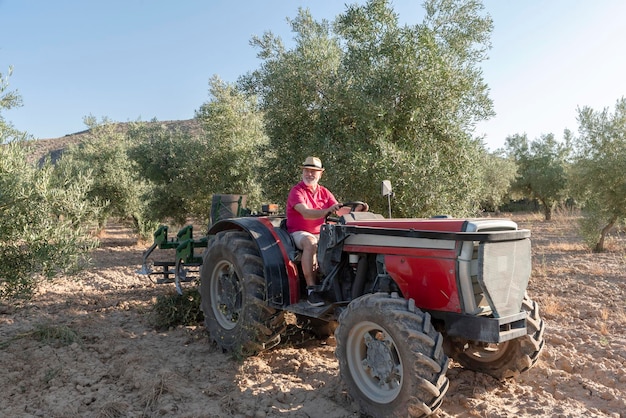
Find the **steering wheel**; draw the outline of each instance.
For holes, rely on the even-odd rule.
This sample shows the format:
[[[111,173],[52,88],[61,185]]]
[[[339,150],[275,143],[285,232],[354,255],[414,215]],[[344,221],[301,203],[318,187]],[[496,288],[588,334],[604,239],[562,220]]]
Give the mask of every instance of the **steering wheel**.
[[[346,207],[351,207],[351,212],[355,212],[357,207],[361,206],[366,213],[369,209],[369,205],[362,201],[348,201],[350,202],[341,203],[340,206],[341,208]],[[330,213],[324,218],[325,223],[333,222],[334,223],[339,222],[340,217],[339,217]]]
[[[366,203],[362,201],[349,201],[351,202],[346,202],[342,204],[342,207],[349,207],[351,208],[351,212],[355,212],[357,207],[361,206],[364,209],[361,211],[367,212],[369,209],[369,205]]]

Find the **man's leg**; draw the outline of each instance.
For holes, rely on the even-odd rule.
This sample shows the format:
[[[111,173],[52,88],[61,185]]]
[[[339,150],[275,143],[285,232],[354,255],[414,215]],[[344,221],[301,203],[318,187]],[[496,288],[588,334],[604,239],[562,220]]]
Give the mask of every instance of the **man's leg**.
[[[317,244],[318,240],[317,236],[307,233],[297,232],[293,234],[297,248],[302,249],[301,266],[307,286],[307,299],[309,304],[316,307],[324,305],[326,303],[320,293],[314,291],[314,286],[317,286],[316,269],[316,262]]]
[[[303,237],[300,241],[302,252],[301,264],[303,272],[307,286],[315,286],[317,283],[315,272],[315,258],[317,250],[317,240],[315,236],[311,235],[308,235]]]

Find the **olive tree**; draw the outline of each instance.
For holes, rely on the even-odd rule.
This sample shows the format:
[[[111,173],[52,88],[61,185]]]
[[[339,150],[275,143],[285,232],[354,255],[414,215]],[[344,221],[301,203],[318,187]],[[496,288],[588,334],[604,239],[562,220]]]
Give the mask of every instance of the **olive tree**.
[[[481,200],[483,209],[490,211],[498,212],[505,199],[508,195],[512,185],[517,175],[517,166],[515,161],[505,156],[503,150],[499,150],[491,153],[485,151],[482,158],[483,183],[481,189]]]
[[[263,202],[262,178],[268,144],[263,113],[259,109],[257,96],[247,95],[232,84],[227,83],[214,76],[210,82],[210,100],[202,105],[196,112],[196,118],[201,122],[204,133],[204,142],[209,151],[203,154],[199,160],[200,168],[211,176],[209,180],[212,193],[237,194],[247,194],[250,207],[256,207]]]
[[[10,122],[6,121],[2,113],[3,110],[8,110],[12,108],[22,106],[22,99],[18,92],[13,90],[9,90],[9,78],[13,72],[12,67],[9,67],[7,76],[0,72],[0,144],[20,139],[26,139],[26,134],[15,129]]]
[[[85,204],[84,200],[90,183],[88,178],[82,178],[69,184],[68,179],[58,175],[50,164],[38,167],[28,161],[29,150],[23,141],[28,135],[14,129],[2,116],[2,111],[21,104],[21,98],[17,93],[8,91],[8,78],[0,75],[0,261],[0,299],[31,296],[41,278],[53,277],[60,273],[75,271],[83,266],[89,250],[96,244],[89,232],[90,222],[97,209]]]
[[[301,9],[296,17],[290,21],[295,43],[291,49],[285,48],[281,39],[268,32],[252,41],[263,61],[261,67],[239,80],[243,87],[259,95],[265,116],[271,151],[266,169],[273,174],[267,183],[267,194],[274,200],[286,199],[289,188],[299,177],[299,165],[307,155],[316,155],[322,159],[327,169],[323,182],[342,200],[367,200],[375,210],[382,210],[386,202],[379,196],[381,180],[392,179],[396,193],[394,212],[399,215],[467,214],[478,208],[481,177],[479,163],[482,146],[471,134],[475,123],[493,115],[492,104],[478,64],[486,58],[492,24],[490,17],[481,15],[482,5],[479,1],[427,1],[424,22],[418,25],[402,25],[387,0],[372,0],[363,5],[352,5],[332,22],[314,20],[309,12]]]
[[[612,228],[626,219],[626,99],[622,98],[616,102],[613,114],[606,108],[600,111],[595,111],[589,107],[578,109],[579,136],[574,139],[574,155],[572,171],[572,190],[578,201],[582,204],[584,217],[582,223],[584,237],[594,251],[599,252],[605,250],[605,240]]]
[[[131,144],[128,150],[128,156],[137,165],[137,175],[150,185],[143,196],[147,209],[147,216],[154,221],[162,221],[171,217],[179,223],[184,223],[187,217],[198,213],[195,207],[202,206],[206,199],[196,194],[202,184],[195,171],[195,163],[197,155],[201,154],[199,141],[189,133],[178,129],[171,130],[164,124],[153,121],[147,124],[141,123],[134,126],[129,130]]]
[[[119,124],[113,123],[106,118],[99,122],[92,115],[83,119],[88,129],[86,137],[79,143],[74,144],[65,150],[61,158],[57,163],[59,169],[67,173],[68,177],[77,179],[81,176],[89,176],[93,177],[93,182],[87,194],[87,198],[91,204],[101,207],[98,222],[99,228],[103,228],[109,218],[113,217],[132,220],[137,231],[143,234],[146,228],[142,197],[146,191],[147,185],[140,180],[132,163],[127,154],[129,143],[125,130],[120,128]]]
[[[148,199],[153,219],[175,218],[180,223],[190,216],[206,220],[210,215],[212,195],[217,194],[246,194],[249,207],[255,207],[262,203],[261,177],[263,173],[262,162],[267,143],[262,115],[254,97],[243,94],[234,85],[224,82],[216,76],[210,80],[210,100],[197,109],[195,118],[200,129],[195,131],[170,130],[165,125],[154,123],[147,125],[140,125],[129,132],[133,144],[129,150],[129,156],[138,165],[140,175],[152,184]]]
[[[567,175],[568,161],[570,149],[567,143],[561,143],[556,141],[553,134],[546,134],[534,141],[528,141],[527,134],[516,134],[506,138],[506,149],[509,156],[515,160],[518,168],[518,176],[513,185],[513,190],[530,199],[537,199],[541,204],[545,220],[551,220],[553,211],[558,204],[563,202],[567,196],[568,190]]]
[[[95,246],[97,240],[90,234],[91,222],[97,209],[85,203],[86,194],[90,185],[88,179],[84,178],[79,181],[59,181],[60,177],[54,174],[54,168],[49,163],[40,168],[27,161],[28,151],[20,141],[0,146],[0,260],[0,298],[19,297],[28,297],[37,286],[39,279],[53,277],[60,273],[74,272],[85,266],[89,250]]]

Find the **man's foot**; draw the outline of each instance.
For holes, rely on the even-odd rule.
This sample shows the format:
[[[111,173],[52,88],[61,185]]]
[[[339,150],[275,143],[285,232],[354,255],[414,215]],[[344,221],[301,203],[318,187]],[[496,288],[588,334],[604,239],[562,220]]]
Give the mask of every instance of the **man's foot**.
[[[307,299],[309,304],[314,307],[317,307],[325,305],[325,301],[322,297],[320,293],[314,291],[309,293]]]

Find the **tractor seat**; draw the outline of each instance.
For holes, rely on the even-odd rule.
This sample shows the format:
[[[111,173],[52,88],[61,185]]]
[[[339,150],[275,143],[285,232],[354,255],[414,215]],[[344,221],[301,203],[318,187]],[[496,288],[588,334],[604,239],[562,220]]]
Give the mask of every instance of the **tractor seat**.
[[[302,251],[297,248],[293,240],[293,237],[288,233],[286,225],[286,217],[280,222],[280,226],[276,230],[276,231],[284,245],[288,255],[289,259],[293,262],[299,263],[301,259]]]

